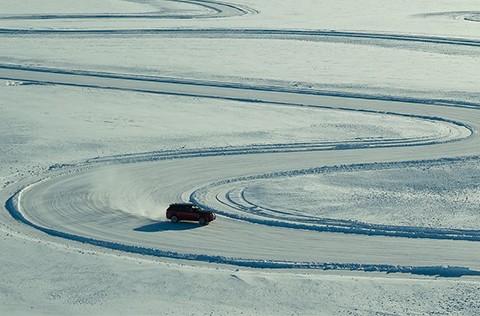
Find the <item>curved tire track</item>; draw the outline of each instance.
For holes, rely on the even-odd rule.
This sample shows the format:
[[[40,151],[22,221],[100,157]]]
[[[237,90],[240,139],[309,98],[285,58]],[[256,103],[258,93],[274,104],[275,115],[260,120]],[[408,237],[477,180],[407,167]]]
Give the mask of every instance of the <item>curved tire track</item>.
[[[142,19],[152,20],[169,19],[195,19],[220,18],[238,16],[257,13],[256,11],[245,6],[243,6],[222,2],[206,0],[168,0],[174,2],[190,4],[205,8],[213,12],[209,14],[167,14],[159,12],[150,12],[135,14],[134,13],[128,14],[38,14],[22,15],[18,14],[14,15],[0,15],[0,20],[75,20],[111,19],[118,19],[122,20],[135,19],[135,20]]]
[[[229,257],[214,255],[200,255],[183,253],[139,246],[107,241],[63,232],[36,224],[27,220],[19,210],[17,205],[18,193],[16,195],[7,200],[5,206],[12,216],[16,219],[54,237],[64,238],[104,248],[137,254],[153,256],[163,258],[211,263],[222,264],[253,268],[270,269],[310,269],[333,270],[343,270],[369,272],[404,273],[419,275],[449,277],[476,276],[480,276],[480,271],[470,269],[469,267],[451,266],[408,266],[381,264],[336,263],[332,262],[305,262],[278,260],[259,260]]]
[[[374,236],[386,236],[416,238],[445,239],[455,240],[480,241],[480,230],[436,228],[413,226],[386,225],[331,218],[321,218],[309,216],[300,216],[271,209],[249,202],[238,188],[232,190],[231,186],[239,182],[274,178],[327,173],[345,170],[366,170],[392,168],[403,168],[415,166],[427,166],[435,164],[469,161],[480,161],[480,157],[463,158],[389,163],[357,164],[345,166],[321,167],[309,169],[296,170],[228,179],[219,181],[198,189],[190,195],[190,200],[204,208],[209,209],[223,216],[256,224],[279,227],[326,232],[333,232],[351,234],[360,234]]]
[[[447,37],[381,33],[363,32],[354,32],[330,30],[299,30],[251,29],[226,29],[220,28],[186,29],[188,28],[176,29],[172,28],[166,29],[157,28],[151,29],[50,29],[10,29],[0,28],[0,35],[33,35],[37,36],[46,35],[104,35],[146,35],[173,36],[213,38],[245,38],[268,39],[301,40],[307,40],[314,41],[331,38],[340,39],[347,41],[354,39],[373,40],[407,43],[417,43],[474,47],[480,47],[480,40],[474,39]]]

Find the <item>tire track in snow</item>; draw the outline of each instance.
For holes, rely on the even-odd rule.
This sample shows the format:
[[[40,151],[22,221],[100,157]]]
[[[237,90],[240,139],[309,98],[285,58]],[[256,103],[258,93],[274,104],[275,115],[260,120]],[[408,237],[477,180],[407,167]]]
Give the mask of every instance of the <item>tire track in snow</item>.
[[[86,20],[109,19],[123,20],[134,19],[158,20],[163,19],[195,19],[220,18],[238,16],[258,13],[254,10],[247,7],[223,2],[204,0],[169,0],[172,2],[190,4],[205,8],[212,12],[207,14],[171,14],[159,12],[134,13],[120,14],[112,14],[108,13],[102,14],[35,14],[23,15],[19,14],[13,15],[0,15],[0,20]],[[140,1],[132,1],[136,3]]]
[[[237,183],[247,181],[304,175],[329,173],[345,170],[351,171],[380,170],[387,168],[403,168],[428,166],[454,162],[475,161],[480,161],[480,156],[475,157],[447,159],[424,161],[412,161],[389,163],[377,163],[359,164],[294,170],[221,180],[198,189],[190,195],[190,200],[203,208],[213,211],[223,216],[256,224],[271,226],[306,230],[352,234],[358,234],[374,236],[387,236],[400,237],[480,241],[480,230],[435,228],[427,227],[372,224],[372,223],[331,218],[321,218],[309,216],[300,216],[271,209],[249,202],[243,194],[244,187],[231,189]],[[218,208],[214,208],[206,201],[214,201],[218,201],[222,205],[228,208],[228,211]]]
[[[112,35],[143,35],[176,36],[203,38],[241,38],[297,40],[307,40],[314,41],[331,38],[340,39],[347,41],[354,39],[373,40],[377,40],[389,42],[414,43],[445,45],[463,46],[472,47],[480,47],[480,40],[475,39],[432,36],[411,35],[386,33],[360,32],[328,30],[291,30],[287,29],[283,30],[269,29],[225,29],[221,28],[185,29],[187,28],[177,29],[172,28],[166,29],[157,28],[151,29],[42,29],[10,29],[0,28],[0,35],[49,35],[101,35],[107,36]]]
[[[95,73],[82,71],[66,71],[51,69],[39,69],[0,65],[0,78],[12,80],[20,80],[44,84],[50,84],[131,91],[200,97],[223,99],[246,102],[275,104],[330,109],[397,116],[418,119],[448,126],[449,133],[442,135],[433,135],[429,137],[355,140],[336,142],[301,142],[295,143],[258,145],[247,147],[215,148],[198,150],[203,155],[211,155],[217,152],[221,155],[274,152],[333,150],[341,150],[367,148],[421,146],[458,141],[471,136],[473,132],[473,128],[461,122],[440,117],[396,112],[387,110],[379,111],[364,109],[353,109],[346,107],[287,102],[272,99],[273,94],[303,94],[303,91],[284,90],[280,87],[259,87],[196,81],[185,81],[168,78],[140,77],[123,75]],[[321,91],[310,91],[306,94],[314,96],[324,96]],[[330,92],[329,96],[342,97],[342,95],[336,96]],[[251,94],[256,94],[252,99]],[[468,107],[467,105],[458,105]]]
[[[417,15],[416,16],[424,18],[433,17],[438,17],[438,16],[450,18],[450,19],[463,20],[471,22],[480,22],[480,11],[450,11],[448,12],[439,12],[429,13]]]

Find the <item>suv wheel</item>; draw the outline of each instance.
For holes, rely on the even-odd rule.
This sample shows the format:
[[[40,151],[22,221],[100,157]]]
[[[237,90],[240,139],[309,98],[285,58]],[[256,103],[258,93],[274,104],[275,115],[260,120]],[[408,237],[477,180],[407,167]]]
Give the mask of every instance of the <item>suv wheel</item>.
[[[172,216],[171,217],[171,222],[173,223],[177,223],[178,221],[178,217],[174,215]]]
[[[207,223],[206,219],[204,218],[200,218],[199,220],[199,224],[202,225],[206,225]]]

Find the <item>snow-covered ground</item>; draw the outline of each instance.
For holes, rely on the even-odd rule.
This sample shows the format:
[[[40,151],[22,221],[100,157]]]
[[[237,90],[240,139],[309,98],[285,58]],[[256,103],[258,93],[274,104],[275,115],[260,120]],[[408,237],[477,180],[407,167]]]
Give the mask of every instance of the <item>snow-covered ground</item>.
[[[276,178],[267,181],[263,179],[250,181],[237,185],[234,192],[251,208],[258,212],[263,208],[264,214],[281,218],[292,218],[297,221],[300,216],[311,221],[315,219],[330,218],[387,225],[447,228],[457,228],[479,230],[478,214],[480,202],[480,195],[478,183],[480,172],[477,161],[446,162],[438,164],[422,163],[380,166],[378,165],[362,166],[339,169],[312,170],[304,175]]]
[[[0,314],[61,314],[328,315],[438,314],[475,315],[480,314],[480,147],[478,136],[480,125],[480,29],[478,5],[475,1],[325,1],[303,0],[292,2],[231,0],[227,2],[106,0],[102,1],[21,1],[0,2],[0,197],[4,204],[0,213]],[[219,218],[210,225],[201,228],[195,223],[170,224],[163,216],[167,203],[190,200],[217,211]]]

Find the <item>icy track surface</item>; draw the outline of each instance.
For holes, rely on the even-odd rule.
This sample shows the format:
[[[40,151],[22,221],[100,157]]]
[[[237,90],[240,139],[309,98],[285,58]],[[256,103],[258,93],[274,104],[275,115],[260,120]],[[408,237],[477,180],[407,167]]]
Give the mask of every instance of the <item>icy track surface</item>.
[[[398,118],[424,120],[425,128],[419,125],[417,137],[382,137],[337,141],[305,141],[301,143],[288,143],[201,149],[99,158],[70,168],[81,168],[73,174],[62,169],[59,175],[27,187],[7,202],[7,207],[14,217],[49,234],[125,251],[162,257],[270,268],[286,267],[363,270],[447,275],[478,274],[478,248],[479,230],[446,229],[441,225],[418,226],[382,225],[359,221],[355,218],[344,220],[332,217],[305,222],[304,209],[288,214],[263,217],[261,208],[242,206],[235,202],[235,179],[257,179],[309,172],[321,161],[323,166],[331,166],[339,170],[354,169],[359,160],[371,163],[368,168],[374,170],[383,167],[378,161],[395,162],[406,151],[411,159],[437,159],[460,152],[470,156],[477,154],[477,137],[471,132],[477,129],[477,109],[454,104],[439,106],[436,117],[421,116],[431,105],[327,96],[237,86],[231,87],[199,82],[189,83],[96,74],[82,74],[4,67],[2,71],[10,78],[68,85],[199,96],[220,99],[240,100],[282,106],[338,109],[382,116],[387,112]],[[207,228],[188,225],[186,231],[173,224],[158,216],[170,201],[195,201],[225,216]],[[369,235],[416,237],[392,239],[378,238],[374,246],[382,251],[373,254],[367,251],[370,239]],[[428,254],[425,249],[441,246],[449,251]],[[429,137],[421,136],[424,129],[435,131]],[[232,208],[248,213],[254,217],[231,212]],[[146,230],[163,234],[160,240],[156,234],[145,234]],[[324,234],[317,231],[343,233],[350,234]],[[225,193],[217,193],[218,182]],[[300,246],[304,240],[317,241]],[[249,233],[255,223],[255,234]],[[475,164],[478,158],[471,158]]]
[[[22,1],[28,9],[12,4],[0,4],[0,95],[1,120],[0,196],[5,207],[0,216],[2,231],[30,243],[36,241],[51,249],[112,256],[115,262],[140,258],[162,264],[164,288],[168,292],[177,281],[168,273],[181,270],[179,278],[194,277],[188,269],[201,270],[201,276],[232,270],[236,291],[246,291],[265,282],[240,273],[268,273],[266,280],[289,288],[297,284],[288,274],[304,275],[303,285],[334,272],[335,283],[346,273],[368,279],[394,273],[396,291],[413,278],[444,277],[461,283],[461,300],[440,310],[465,312],[474,316],[480,309],[476,301],[480,271],[480,106],[477,87],[480,40],[470,28],[478,28],[478,13],[466,4],[456,9],[421,4],[418,8],[401,12],[401,22],[386,23],[381,15],[375,25],[361,19],[349,22],[356,5],[338,11],[339,2],[328,2],[322,27],[302,23],[305,18],[319,19],[307,11],[299,22],[294,7],[287,24],[279,23],[271,11],[279,4],[190,0],[186,1],[104,1],[66,2],[47,1],[41,6]],[[206,226],[184,222],[172,224],[165,217],[165,210],[171,202],[194,202],[219,214],[216,221]],[[355,312],[361,314],[403,313],[407,311],[383,305]],[[342,301],[328,310],[338,312],[338,304],[349,314],[354,303]],[[300,305],[278,313],[306,312],[307,298]],[[0,306],[16,295],[6,287]],[[274,310],[254,307],[249,313],[270,313]],[[442,301],[428,289],[424,290],[428,298]],[[92,304],[92,297],[80,300],[82,306]],[[332,297],[343,297],[337,287]],[[319,314],[315,306],[309,306],[310,313]],[[50,299],[58,299],[58,293],[52,292]],[[409,312],[424,312],[418,306]],[[433,27],[447,23],[444,30]],[[212,293],[224,293],[221,286]],[[327,18],[336,12],[337,20]],[[370,294],[371,286],[361,288]]]

